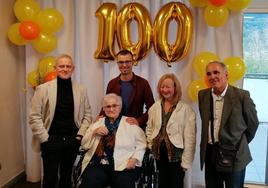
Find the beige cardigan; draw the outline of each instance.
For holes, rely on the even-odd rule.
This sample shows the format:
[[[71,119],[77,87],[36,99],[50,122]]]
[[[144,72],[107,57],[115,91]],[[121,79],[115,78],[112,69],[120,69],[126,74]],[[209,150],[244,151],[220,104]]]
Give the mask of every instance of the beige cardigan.
[[[117,171],[123,171],[126,167],[129,158],[134,158],[138,160],[137,167],[142,165],[143,156],[145,152],[146,148],[146,140],[145,135],[143,131],[139,126],[135,125],[131,125],[126,122],[126,117],[123,116],[119,124],[116,134],[114,152],[113,156],[114,158],[114,169]],[[83,149],[88,150],[83,160],[82,165],[82,173],[93,156],[100,140],[101,136],[93,136],[93,131],[102,126],[105,126],[104,122],[105,118],[100,118],[99,120],[90,126],[83,138],[81,142]]]
[[[168,137],[171,142],[175,147],[183,149],[181,166],[187,169],[191,167],[194,157],[195,152],[196,136],[196,120],[195,113],[190,107],[190,106],[180,101],[179,101],[170,118],[167,124],[166,129]],[[148,115],[148,120],[146,129],[147,143],[149,148],[152,149],[152,143],[153,139],[157,136],[160,130],[162,121],[161,106],[161,100],[157,100],[149,110]]]

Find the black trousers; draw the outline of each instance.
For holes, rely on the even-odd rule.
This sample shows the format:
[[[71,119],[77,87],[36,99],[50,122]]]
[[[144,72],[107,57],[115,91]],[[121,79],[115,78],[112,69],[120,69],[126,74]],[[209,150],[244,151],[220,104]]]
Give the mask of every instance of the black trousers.
[[[109,186],[112,188],[135,188],[135,181],[139,175],[140,173],[140,168],[136,167],[137,168],[128,170],[126,169],[122,171],[114,171],[113,166],[109,165],[99,165],[89,164],[83,173],[82,178],[82,182],[79,188],[107,188],[105,187]]]
[[[41,144],[41,148],[43,164],[43,188],[57,188],[55,187],[64,188],[72,188],[71,176],[73,164],[77,155],[80,145],[79,141],[75,139],[75,136],[58,136],[52,135],[54,136],[50,136],[48,141]]]
[[[182,167],[181,166],[181,162],[169,162],[167,150],[164,144],[161,144],[160,153],[160,160],[156,160],[157,168],[159,170],[158,181],[158,187],[161,188],[183,188],[185,172],[184,172]]]

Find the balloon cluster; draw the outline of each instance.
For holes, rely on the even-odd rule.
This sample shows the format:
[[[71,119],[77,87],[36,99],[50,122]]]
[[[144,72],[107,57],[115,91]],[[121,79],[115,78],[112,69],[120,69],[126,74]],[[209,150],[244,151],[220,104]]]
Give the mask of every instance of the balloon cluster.
[[[34,49],[39,52],[43,53],[47,53],[53,51],[57,46],[57,39],[54,33],[60,29],[64,23],[64,19],[60,12],[53,8],[47,8],[40,10],[39,4],[34,0],[17,0],[14,5],[14,11],[15,15],[20,22],[15,24],[11,25],[8,31],[8,37],[11,42],[17,45],[24,45],[28,43],[31,43]]]
[[[198,7],[205,7],[204,13],[204,17],[207,24],[210,26],[216,27],[224,25],[227,21],[229,16],[229,9],[232,11],[240,11],[244,9],[250,4],[251,0],[189,0],[191,4],[192,5]]]
[[[220,61],[219,57],[216,55],[210,52],[202,52],[195,56],[195,57],[193,61],[194,68],[197,73],[198,74],[200,79],[191,82],[188,88],[188,94],[192,101],[197,101],[198,97],[198,92],[203,89],[210,87],[209,83],[206,79],[206,66],[211,62],[216,61]],[[228,73],[228,78],[229,84],[234,85],[236,81],[242,78],[246,71],[246,67],[244,61],[240,57],[236,57],[235,56],[224,59],[223,63],[226,65]]]
[[[55,57],[51,56],[50,56],[43,58],[39,61],[37,70],[32,71],[28,74],[27,79],[28,83],[34,88],[40,84],[41,84],[54,79],[57,77],[57,74],[54,69],[55,61]]]

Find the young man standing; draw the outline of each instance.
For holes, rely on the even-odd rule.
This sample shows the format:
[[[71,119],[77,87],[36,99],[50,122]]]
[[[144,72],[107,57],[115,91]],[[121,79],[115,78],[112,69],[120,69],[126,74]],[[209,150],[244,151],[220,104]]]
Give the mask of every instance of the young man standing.
[[[134,63],[133,56],[131,52],[127,50],[120,50],[116,56],[117,64],[120,71],[120,75],[109,82],[107,87],[106,94],[111,93],[115,93],[121,96],[123,100],[122,115],[128,116],[127,120],[130,124],[134,124],[139,125],[143,129],[145,128],[148,117],[147,111],[151,107],[154,102],[153,94],[152,93],[151,88],[147,80],[139,76],[135,75],[132,70]],[[144,104],[146,109],[146,112],[144,112]]]

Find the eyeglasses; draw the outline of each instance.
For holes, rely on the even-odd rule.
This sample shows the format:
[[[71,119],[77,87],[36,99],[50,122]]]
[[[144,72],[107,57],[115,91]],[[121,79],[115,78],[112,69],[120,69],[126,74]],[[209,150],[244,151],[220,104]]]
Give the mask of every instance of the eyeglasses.
[[[108,109],[114,108],[112,109],[114,109],[120,106],[121,105],[115,104],[111,104],[113,105],[108,105],[103,107],[103,108]]]
[[[66,68],[67,69],[72,69],[73,65],[60,65],[56,66],[57,68],[62,69]]]
[[[124,64],[129,64],[133,62],[131,61],[118,61],[117,63],[121,65]]]
[[[211,72],[206,72],[206,73],[207,76],[211,76],[212,74],[216,75],[220,73],[219,71],[213,71]]]

